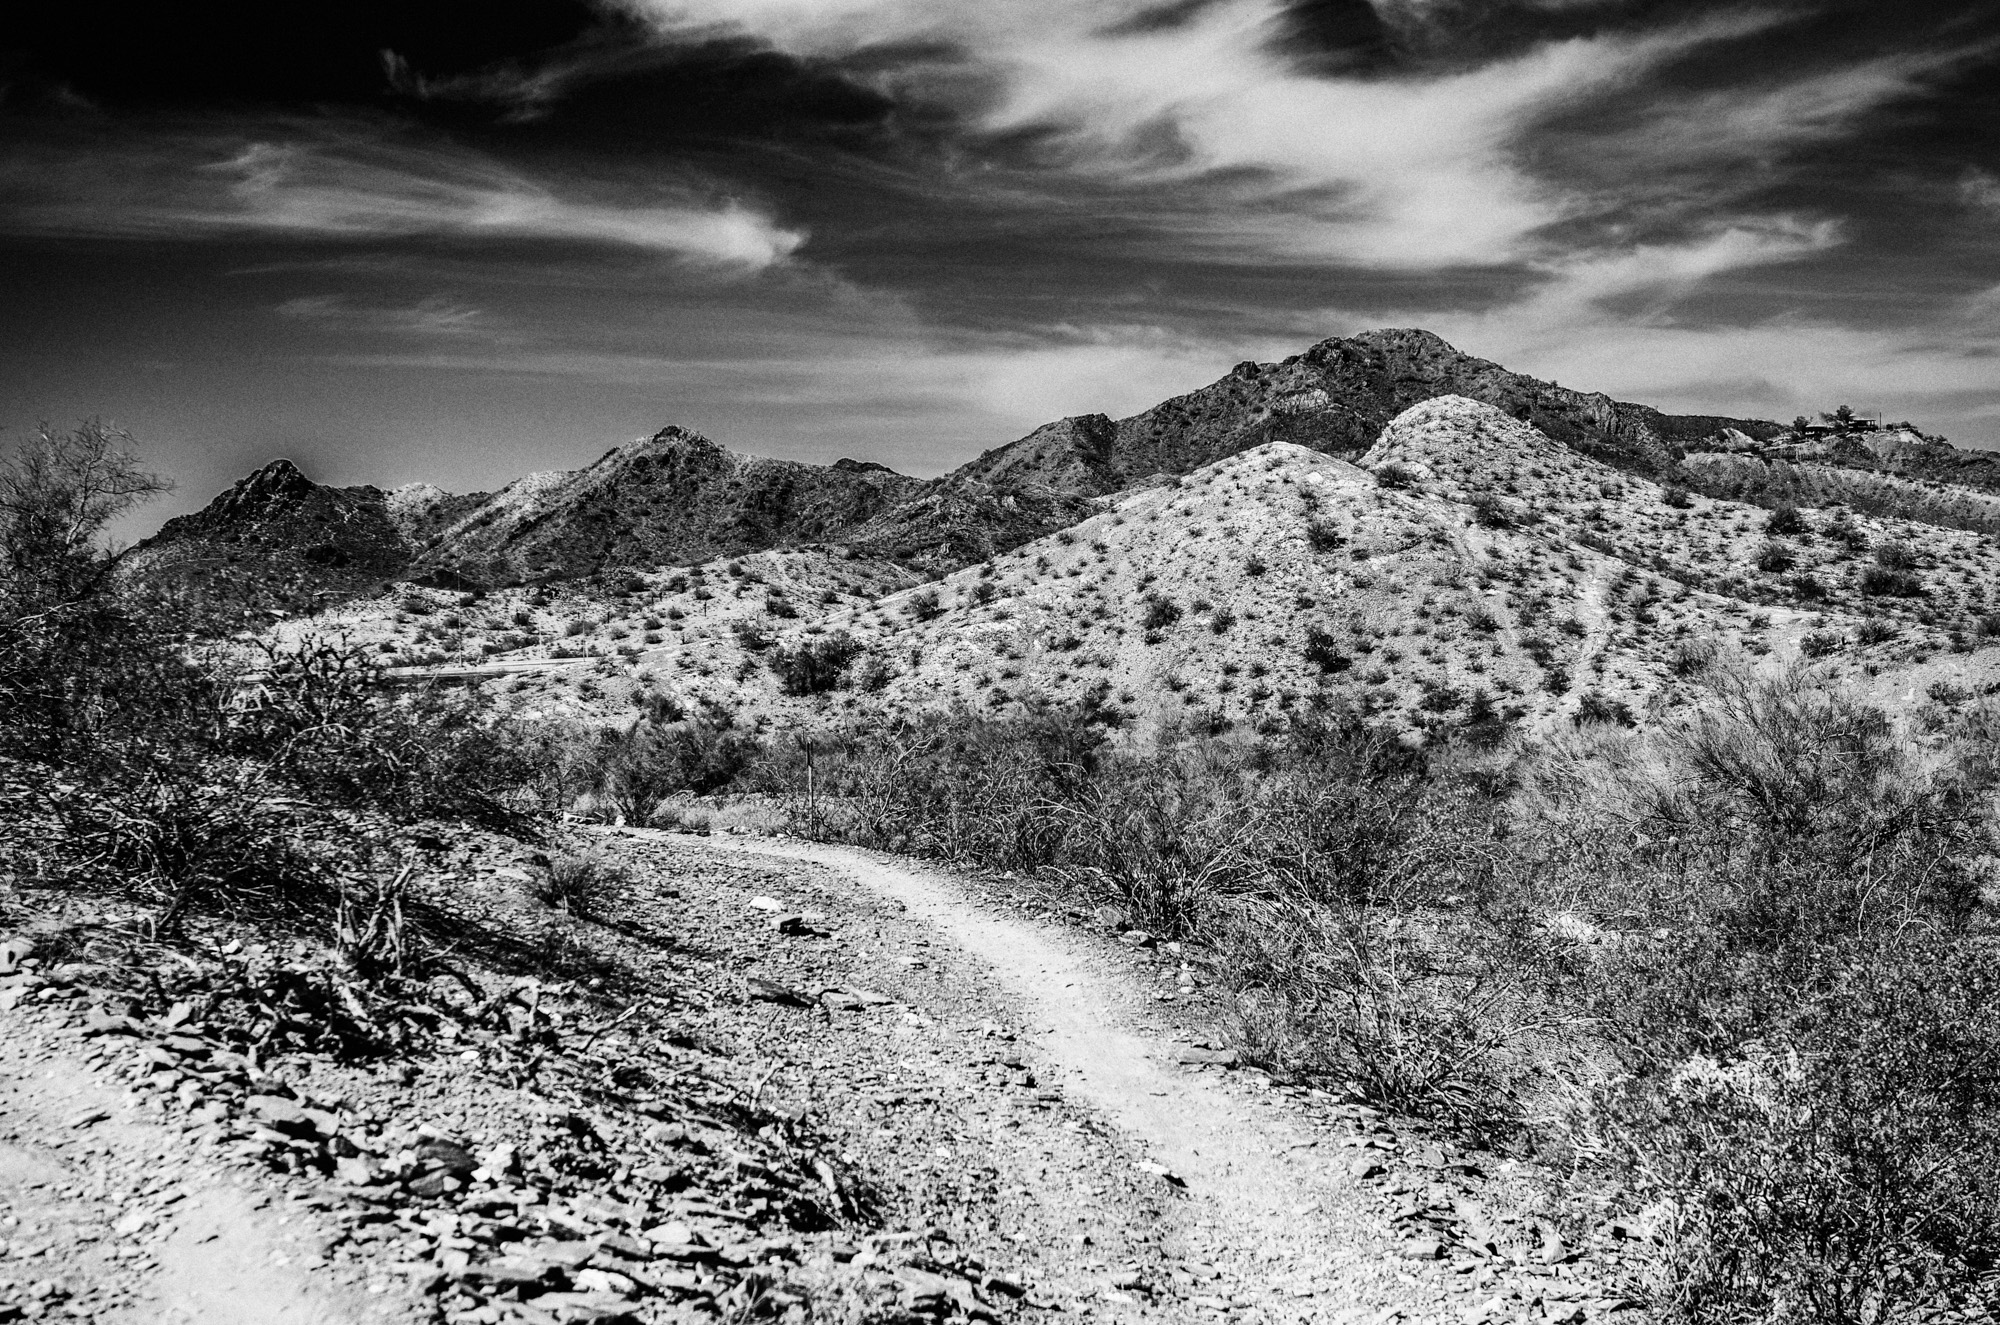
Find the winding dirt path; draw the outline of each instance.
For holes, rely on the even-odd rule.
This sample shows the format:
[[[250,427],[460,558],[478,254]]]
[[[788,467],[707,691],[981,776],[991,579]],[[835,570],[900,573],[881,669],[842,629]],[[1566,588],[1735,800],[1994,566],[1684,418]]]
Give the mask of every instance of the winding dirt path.
[[[712,839],[714,845],[740,854],[801,860],[839,871],[869,892],[896,902],[984,967],[1026,1014],[1028,1038],[1044,1057],[1044,1072],[1062,1080],[1065,1092],[1121,1128],[1135,1152],[1167,1167],[1187,1188],[1179,1215],[1181,1237],[1234,1280],[1300,1299],[1296,1319],[1369,1320],[1424,1316],[1442,1304],[1435,1275],[1418,1275],[1395,1255],[1399,1244],[1354,1170],[1368,1151],[1351,1138],[1313,1126],[1291,1098],[1273,1096],[1255,1075],[1222,1077],[1178,1064],[1157,1002],[1102,941],[1005,914],[972,899],[949,878],[876,853],[789,841]]]

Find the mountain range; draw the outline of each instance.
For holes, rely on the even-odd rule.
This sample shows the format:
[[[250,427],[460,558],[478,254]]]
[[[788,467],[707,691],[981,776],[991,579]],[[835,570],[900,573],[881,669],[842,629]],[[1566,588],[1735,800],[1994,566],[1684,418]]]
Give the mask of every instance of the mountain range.
[[[1243,364],[1222,380],[1129,418],[1065,418],[928,481],[848,459],[826,467],[737,455],[680,427],[614,449],[584,469],[525,477],[492,494],[324,487],[278,460],[135,550],[134,570],[198,589],[221,606],[217,625],[343,637],[408,675],[481,678],[524,716],[598,722],[702,713],[758,727],[954,706],[998,714],[1050,701],[1079,704],[1140,730],[1271,728],[1307,704],[1338,700],[1415,734],[1582,721],[1642,722],[1675,711],[1721,657],[1755,668],[1813,662],[1909,712],[2000,688],[1999,495],[1986,484],[1991,462],[1901,425],[1837,432],[1718,417],[1672,415],[1512,374],[1419,331],[1383,331],[1323,343],[1278,365]]]
[[[958,569],[1082,519],[1098,499],[1276,441],[1348,459],[1365,452],[1389,421],[1415,403],[1450,393],[1491,404],[1579,452],[1635,472],[1662,473],[1692,444],[1728,429],[1752,438],[1776,437],[1778,425],[1752,420],[1676,416],[1547,383],[1463,354],[1427,331],[1389,330],[1324,341],[1278,364],[1243,363],[1219,381],[1121,421],[1091,414],[1059,420],[930,481],[849,459],[825,466],[739,455],[679,426],[613,449],[583,469],[529,475],[493,493],[450,495],[425,485],[392,491],[317,486],[283,459],[248,476],[201,512],[171,521],[137,551],[153,573],[193,583],[231,568],[243,604],[297,610],[399,578],[448,587],[493,587],[702,560],[773,548],[840,544],[931,572]]]

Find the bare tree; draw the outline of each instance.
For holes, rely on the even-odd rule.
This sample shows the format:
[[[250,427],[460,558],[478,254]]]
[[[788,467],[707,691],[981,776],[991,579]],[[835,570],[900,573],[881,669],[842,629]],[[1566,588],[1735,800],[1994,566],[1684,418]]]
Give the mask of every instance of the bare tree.
[[[169,481],[140,467],[129,433],[93,418],[66,432],[45,425],[0,462],[0,592],[15,617],[46,612],[89,599],[102,587],[118,555],[103,544],[104,533],[113,521],[143,502],[172,488]]]

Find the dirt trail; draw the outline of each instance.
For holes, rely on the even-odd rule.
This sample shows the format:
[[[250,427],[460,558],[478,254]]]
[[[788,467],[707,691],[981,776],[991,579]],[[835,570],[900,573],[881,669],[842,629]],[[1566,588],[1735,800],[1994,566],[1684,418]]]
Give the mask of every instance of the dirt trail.
[[[1360,1307],[1433,1305],[1432,1285],[1399,1268],[1394,1239],[1352,1169],[1358,1149],[1344,1148],[1323,1130],[1309,1129],[1256,1086],[1263,1078],[1225,1079],[1196,1073],[1176,1062],[1157,1004],[1097,941],[998,913],[971,900],[951,880],[866,852],[799,842],[716,842],[737,853],[808,861],[840,871],[871,892],[897,902],[986,967],[1027,1014],[1028,1031],[1070,1095],[1124,1129],[1134,1151],[1165,1166],[1187,1185],[1180,1234],[1234,1279],[1319,1299],[1299,1315],[1358,1319]]]
[[[103,1069],[126,1046],[105,1044],[80,1057],[49,1025],[10,1016],[0,1037],[0,1299],[0,1319],[66,1318],[120,1325],[368,1325],[419,1317],[401,1276],[384,1275],[366,1287],[355,1275],[329,1273],[324,1250],[339,1234],[313,1205],[286,1199],[257,1177],[224,1164],[218,1136],[197,1122],[162,1118],[131,1094],[113,1089]]]

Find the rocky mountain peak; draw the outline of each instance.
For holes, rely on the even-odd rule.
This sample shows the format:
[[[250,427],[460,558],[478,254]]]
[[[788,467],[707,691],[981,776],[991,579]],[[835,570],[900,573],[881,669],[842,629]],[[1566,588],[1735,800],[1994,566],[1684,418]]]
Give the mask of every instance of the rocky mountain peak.
[[[278,499],[308,497],[321,487],[312,481],[288,458],[277,458],[240,479],[211,505],[210,510],[218,514],[231,514]]]

